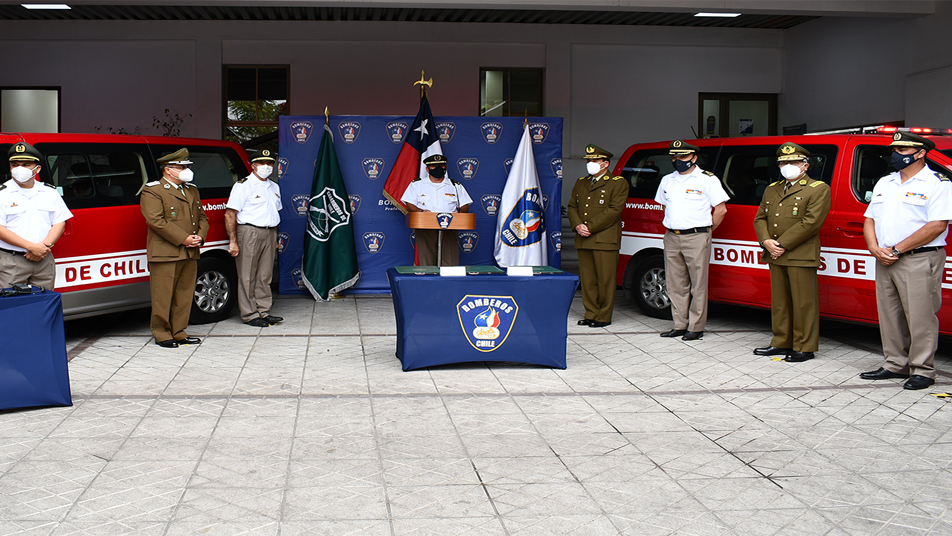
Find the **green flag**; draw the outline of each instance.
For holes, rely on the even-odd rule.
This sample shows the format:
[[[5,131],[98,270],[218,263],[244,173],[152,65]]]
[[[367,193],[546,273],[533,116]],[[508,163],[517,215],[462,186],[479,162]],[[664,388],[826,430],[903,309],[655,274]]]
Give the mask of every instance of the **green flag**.
[[[302,260],[303,282],[317,301],[327,301],[334,294],[356,284],[360,276],[358,268],[350,203],[343,180],[333,143],[333,133],[325,123],[315,168],[315,173],[309,202],[304,252]]]

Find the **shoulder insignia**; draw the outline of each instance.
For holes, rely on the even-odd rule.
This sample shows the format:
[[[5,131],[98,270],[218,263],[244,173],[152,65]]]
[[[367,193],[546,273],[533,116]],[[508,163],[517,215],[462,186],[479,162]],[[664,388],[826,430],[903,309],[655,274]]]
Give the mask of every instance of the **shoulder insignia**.
[[[0,184],[0,191],[1,191],[7,187],[7,185],[5,184]]]
[[[782,183],[782,179],[781,181],[777,181],[773,183],[772,183],[768,186],[774,186]]]
[[[183,187],[192,188],[196,187],[194,186],[188,182],[183,182]]]
[[[939,179],[941,181],[950,181],[950,178],[945,174],[941,172],[935,172],[935,174]]]
[[[809,187],[814,188],[821,184],[824,184],[823,181],[815,181],[809,185],[811,186]]]
[[[615,181],[624,179],[620,176],[613,176],[611,180]]]
[[[460,185],[462,184],[458,181],[454,179],[451,179],[451,182],[455,185]]]
[[[715,175],[713,172],[705,170],[702,170],[702,174],[714,177]]]
[[[145,184],[146,187],[150,187],[159,185],[160,183],[160,181],[153,181]]]
[[[417,179],[414,179],[410,182],[417,182],[422,180],[419,178],[415,178]]]
[[[590,179],[591,176],[589,175],[578,178],[578,181],[586,180]]]
[[[40,183],[43,184],[48,187],[52,189],[56,189],[56,186],[53,185],[48,183],[42,182]]]
[[[243,177],[236,182],[240,184],[242,183],[245,183],[247,181],[248,177]]]

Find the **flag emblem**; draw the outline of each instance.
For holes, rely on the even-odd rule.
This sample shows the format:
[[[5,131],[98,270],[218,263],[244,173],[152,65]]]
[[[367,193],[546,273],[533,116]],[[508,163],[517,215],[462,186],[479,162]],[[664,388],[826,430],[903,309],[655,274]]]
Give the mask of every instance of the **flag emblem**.
[[[363,159],[361,163],[363,171],[368,178],[372,180],[375,180],[380,177],[385,165],[384,159],[371,157]]]
[[[351,215],[346,208],[344,199],[331,187],[325,187],[319,194],[310,198],[308,205],[308,210],[310,214],[307,225],[307,234],[316,241],[326,242],[336,228],[349,224]]]
[[[518,307],[514,299],[510,296],[495,296],[465,295],[457,305],[457,311],[460,322],[461,328],[468,342],[477,350],[484,352],[491,352],[498,348],[504,343],[511,331],[518,312]]]
[[[338,127],[341,137],[345,143],[350,144],[354,143],[359,135],[361,126],[359,122],[344,122],[339,124]]]
[[[406,122],[391,122],[386,125],[386,128],[389,139],[395,144],[399,144],[403,143],[405,137],[409,127]]]
[[[492,144],[496,143],[500,138],[503,128],[502,124],[494,122],[481,124],[481,132],[484,139],[487,143]]]
[[[469,180],[475,177],[478,170],[479,162],[477,158],[460,158],[457,163],[460,174],[464,179]]]
[[[313,124],[309,121],[297,121],[291,123],[290,128],[292,132],[292,137],[297,143],[302,144],[307,143],[313,129]]]
[[[448,144],[452,139],[455,133],[456,127],[455,123],[449,122],[440,122],[436,124],[437,133],[442,144]]]

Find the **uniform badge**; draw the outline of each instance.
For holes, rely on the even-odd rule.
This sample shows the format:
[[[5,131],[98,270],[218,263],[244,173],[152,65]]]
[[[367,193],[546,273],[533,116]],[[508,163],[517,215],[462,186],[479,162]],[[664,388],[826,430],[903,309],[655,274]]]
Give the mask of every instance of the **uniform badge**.
[[[799,182],[800,185],[806,185],[807,183],[807,181],[803,179],[802,178]]]
[[[475,158],[460,158],[457,162],[458,169],[462,177],[467,180],[474,178],[478,170],[479,164],[479,160]]]
[[[165,189],[170,189],[171,187],[167,182],[164,186]]]
[[[795,152],[795,148],[791,145],[784,145],[781,149],[782,153],[787,155],[791,154]]]
[[[511,296],[465,295],[457,305],[457,311],[460,322],[461,328],[468,342],[477,350],[483,352],[490,352],[500,347],[506,340],[511,331],[518,312],[518,305]]]
[[[672,143],[673,148],[679,148],[682,146],[682,142],[681,140],[677,140]],[[592,152],[594,151],[589,151]]]
[[[475,248],[478,242],[479,234],[474,231],[466,231],[458,233],[459,248],[465,253],[471,253]]]
[[[893,137],[893,138],[894,141],[898,141],[902,139],[902,135],[900,132],[896,132]]]

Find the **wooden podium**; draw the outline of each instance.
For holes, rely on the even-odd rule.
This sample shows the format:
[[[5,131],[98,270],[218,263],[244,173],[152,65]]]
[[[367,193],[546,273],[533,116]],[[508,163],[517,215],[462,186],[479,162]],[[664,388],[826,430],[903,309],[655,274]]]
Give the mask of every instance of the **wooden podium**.
[[[406,226],[412,229],[432,229],[439,230],[437,254],[437,265],[440,266],[442,259],[442,237],[444,229],[455,230],[470,230],[475,229],[475,213],[446,213],[424,212],[409,212],[406,217]],[[444,213],[452,216],[450,222],[445,227],[441,225],[441,220]]]

